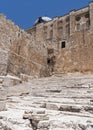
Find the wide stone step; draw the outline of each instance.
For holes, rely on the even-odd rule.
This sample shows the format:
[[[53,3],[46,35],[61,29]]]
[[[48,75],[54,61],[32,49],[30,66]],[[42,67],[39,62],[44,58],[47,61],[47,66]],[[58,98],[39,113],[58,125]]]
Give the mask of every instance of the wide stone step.
[[[30,125],[31,121],[32,123],[33,127],[35,123],[37,123],[36,125],[38,130],[85,130],[92,130],[93,122],[93,76],[87,77],[89,76],[66,76],[68,77],[64,76],[62,77],[54,77],[38,79],[32,79],[31,82],[25,83],[20,85],[16,85],[12,87],[9,87],[7,102],[6,106],[8,111],[4,112],[3,114],[6,120],[4,121],[6,124],[11,123],[13,127],[14,125],[14,129],[20,129],[17,126],[22,126],[22,128],[26,128],[24,126],[29,125],[24,122],[28,121],[26,119],[25,121],[22,119],[24,111],[30,110],[29,111],[35,112],[30,117],[28,120]],[[39,121],[40,122],[35,122],[35,121]],[[27,129],[23,129],[21,130],[25,130]],[[44,113],[41,112],[45,111],[44,112]],[[16,127],[15,124],[15,122],[16,123]],[[47,114],[47,119],[46,117]]]
[[[39,92],[39,94],[37,91],[36,93],[32,93],[32,96],[39,97],[49,97],[62,98],[76,98],[74,99],[79,98],[83,98],[84,99],[88,98],[89,99],[93,99],[93,94],[91,93],[82,93],[84,94],[78,93],[71,93],[67,92],[62,94],[63,93],[54,93],[50,94],[52,93],[48,93],[42,92],[43,93]]]

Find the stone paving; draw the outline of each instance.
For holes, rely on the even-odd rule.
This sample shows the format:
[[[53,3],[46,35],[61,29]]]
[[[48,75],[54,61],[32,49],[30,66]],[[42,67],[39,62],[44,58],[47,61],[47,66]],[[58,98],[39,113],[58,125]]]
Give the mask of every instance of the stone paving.
[[[0,130],[93,130],[93,75],[64,75],[62,76],[53,76],[48,78],[34,79],[33,79],[29,82],[25,82],[18,85],[12,86],[7,88],[8,92],[6,103],[6,109],[8,110],[0,112]]]

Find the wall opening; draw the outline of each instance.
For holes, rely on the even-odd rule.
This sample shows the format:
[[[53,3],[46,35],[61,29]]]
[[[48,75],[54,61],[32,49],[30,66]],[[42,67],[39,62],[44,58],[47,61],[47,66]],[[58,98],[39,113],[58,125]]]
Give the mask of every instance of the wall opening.
[[[61,48],[65,48],[66,46],[66,42],[64,40],[61,44]]]
[[[47,64],[50,65],[51,64],[51,60],[49,59],[47,59]]]

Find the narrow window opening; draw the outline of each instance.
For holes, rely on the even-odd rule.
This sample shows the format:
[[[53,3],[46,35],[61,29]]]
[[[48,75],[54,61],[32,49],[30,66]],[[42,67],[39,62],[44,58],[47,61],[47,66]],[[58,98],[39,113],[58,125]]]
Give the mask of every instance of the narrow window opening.
[[[50,65],[51,64],[51,60],[49,59],[47,59],[47,64]]]
[[[64,40],[61,44],[61,48],[65,48],[66,46],[66,42]]]

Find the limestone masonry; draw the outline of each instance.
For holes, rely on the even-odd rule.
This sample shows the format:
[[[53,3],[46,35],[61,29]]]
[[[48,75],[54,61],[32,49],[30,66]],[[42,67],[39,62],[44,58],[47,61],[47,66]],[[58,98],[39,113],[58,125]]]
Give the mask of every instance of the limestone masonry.
[[[35,21],[35,25],[31,28],[24,31],[17,26],[11,21],[6,19],[1,13],[0,17],[0,69],[0,74],[2,75],[6,75],[7,73],[18,76],[25,74],[28,75],[40,77],[41,76],[48,76],[53,74],[66,73],[80,72],[81,73],[92,73],[93,71],[93,2],[91,2],[88,7],[78,10],[74,10],[72,11],[68,14],[64,16],[60,17],[56,17],[52,19],[45,17],[40,17]]]
[[[39,17],[35,22],[32,28],[25,30],[21,29],[11,21],[7,19],[4,15],[0,14],[0,130],[93,130],[93,2],[91,2],[88,7],[76,11],[74,10],[64,16],[60,17],[56,17],[52,19],[48,17]]]

